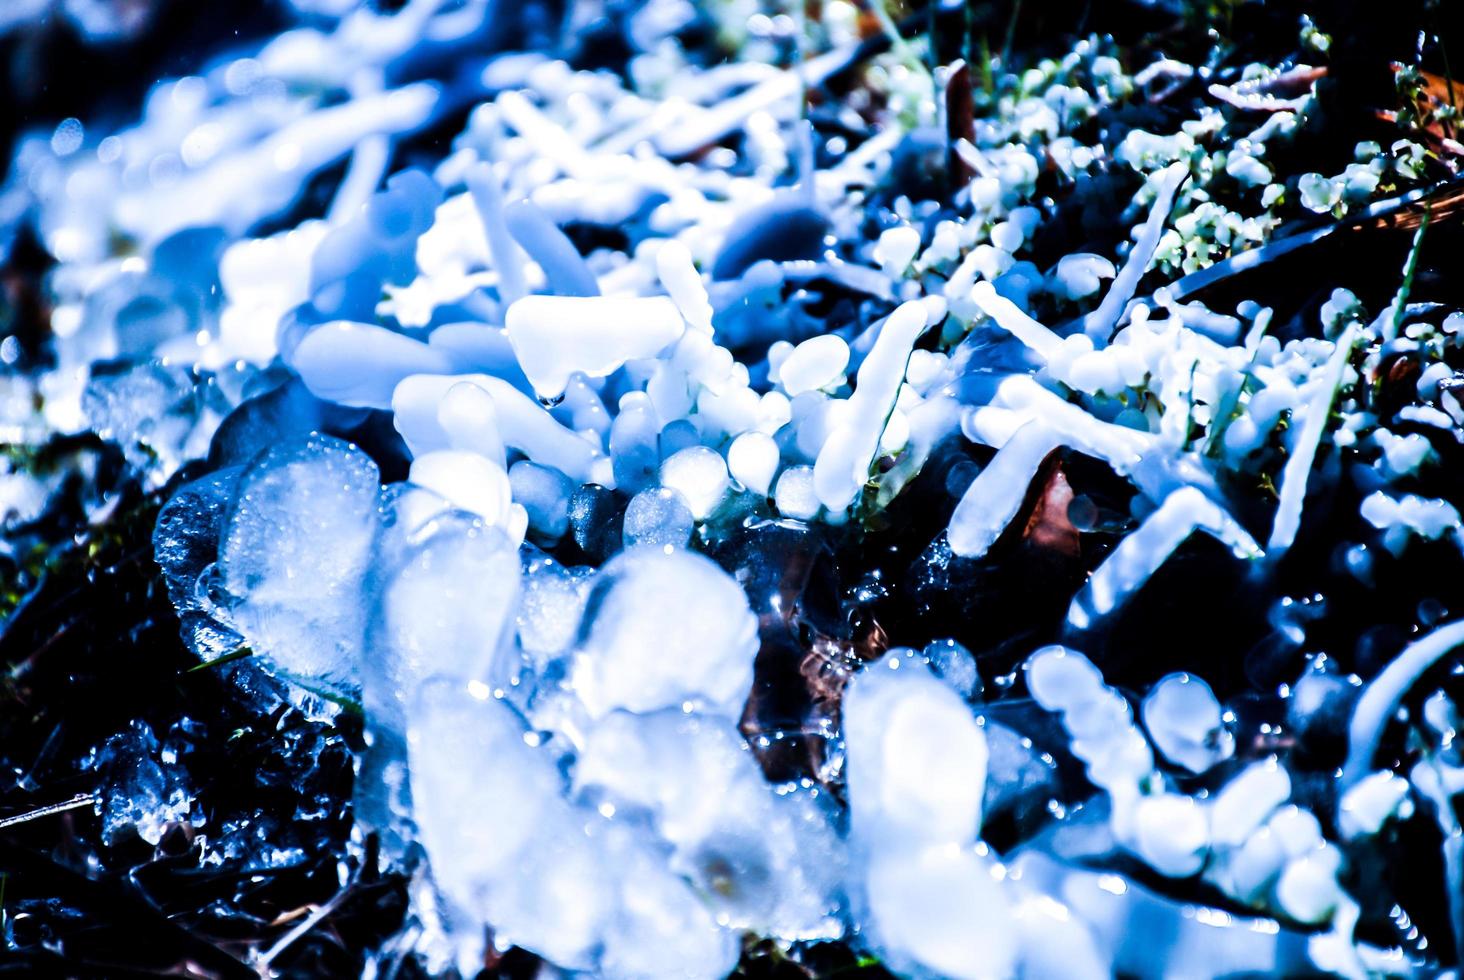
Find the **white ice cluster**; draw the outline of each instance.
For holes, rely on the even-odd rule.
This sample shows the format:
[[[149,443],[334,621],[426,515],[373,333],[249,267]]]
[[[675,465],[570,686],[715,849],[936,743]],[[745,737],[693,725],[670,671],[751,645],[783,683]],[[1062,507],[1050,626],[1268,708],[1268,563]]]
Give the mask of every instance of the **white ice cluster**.
[[[986,462],[968,483],[938,545],[974,563],[998,546],[1054,452],[1097,459],[1133,489],[1129,529],[1071,598],[1063,628],[1078,639],[1121,611],[1198,531],[1253,565],[1278,561],[1303,532],[1314,471],[1344,445],[1371,481],[1360,513],[1399,554],[1416,538],[1464,543],[1457,509],[1405,491],[1409,477],[1434,464],[1428,446],[1362,410],[1358,392],[1394,354],[1422,360],[1417,421],[1448,429],[1464,417],[1439,368],[1460,324],[1413,323],[1406,291],[1374,318],[1341,290],[1324,309],[1324,334],[1280,341],[1257,304],[1222,313],[1189,301],[1180,283],[1140,296],[1148,272],[1194,272],[1266,240],[1282,198],[1263,145],[1289,135],[1309,99],[1281,106],[1224,161],[1204,147],[1260,90],[1236,86],[1173,137],[1130,130],[1113,149],[1079,139],[1097,113],[1180,71],[1170,62],[1131,79],[1097,40],[1001,82],[990,112],[948,147],[958,180],[952,210],[898,196],[870,235],[866,207],[937,118],[928,76],[881,58],[895,114],[858,146],[818,146],[801,97],[857,56],[852,38],[787,71],[742,60],[694,71],[650,42],[626,79],[521,52],[492,59],[467,82],[395,81],[415,48],[469,43],[503,4],[409,2],[398,13],[349,12],[331,29],[298,29],[212,72],[159,85],[140,124],[87,146],[26,145],[19,152],[43,242],[55,257],[57,368],[36,382],[51,429],[103,429],[162,485],[186,460],[207,460],[161,511],[155,551],[189,643],[207,661],[244,653],[313,696],[362,707],[372,743],[361,767],[358,818],[403,865],[425,856],[441,905],[417,912],[447,933],[455,964],[471,975],[488,942],[525,947],[566,972],[608,977],[723,977],[736,966],[744,933],[786,941],[847,937],[911,977],[1182,975],[1289,971],[1410,972],[1403,954],[1353,941],[1359,906],[1340,884],[1341,846],[1408,814],[1412,782],[1372,768],[1378,737],[1409,682],[1457,643],[1453,631],[1381,675],[1360,702],[1338,818],[1325,822],[1296,802],[1287,769],[1271,757],[1233,769],[1232,720],[1201,676],[1167,675],[1136,706],[1075,649],[1040,648],[1018,673],[1096,792],[1073,819],[1112,845],[1102,856],[1215,889],[1248,915],[1185,905],[1038,837],[1000,851],[984,839],[986,801],[1001,790],[994,716],[952,666],[900,648],[874,656],[847,681],[831,781],[769,782],[741,727],[768,618],[754,610],[739,574],[704,554],[720,529],[764,519],[858,532],[916,478],[940,442],[964,438]],[[1039,175],[1086,182],[1110,155],[1141,184],[1124,216],[1135,224],[1121,256],[1072,253],[1043,270],[1029,256],[1045,215]],[[386,178],[393,141],[471,104],[468,126],[436,166]],[[250,238],[296,201],[313,173],[350,159],[327,215]],[[1303,206],[1323,211],[1374,192],[1387,166],[1369,163],[1344,181],[1302,180]],[[1447,803],[1459,774],[1435,759],[1411,777]],[[1254,190],[1262,210],[1245,217],[1214,204],[1212,186]],[[1255,485],[1274,487],[1274,501],[1242,509]],[[1163,935],[1163,957],[1135,937]]]
[[[416,838],[430,858],[460,965],[482,961],[485,922],[498,941],[526,947],[565,967],[616,977],[723,976],[736,964],[742,931],[791,939],[839,936],[844,857],[833,802],[813,785],[769,785],[737,727],[758,647],[757,622],[739,585],[711,561],[679,544],[630,546],[598,570],[567,570],[474,513],[415,483],[381,486],[375,466],[361,449],[331,437],[310,435],[263,450],[248,465],[214,473],[177,493],[158,524],[158,557],[176,594],[209,622],[192,634],[200,655],[218,656],[202,639],[231,634],[306,688],[334,698],[360,696],[371,722],[373,745],[365,767],[382,785],[362,787],[360,816],[399,843]]]

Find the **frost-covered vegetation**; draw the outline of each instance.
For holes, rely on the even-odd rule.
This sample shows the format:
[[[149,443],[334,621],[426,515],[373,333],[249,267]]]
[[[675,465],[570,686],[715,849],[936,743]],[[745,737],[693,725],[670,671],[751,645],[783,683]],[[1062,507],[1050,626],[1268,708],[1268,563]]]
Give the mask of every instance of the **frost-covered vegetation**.
[[[1265,21],[1285,52],[1258,63],[1204,11],[1161,12],[1171,44],[1106,36],[1100,15],[1075,36],[979,41],[975,8],[890,10],[833,0],[794,14],[747,2],[576,4],[559,24],[547,5],[411,0],[396,9],[298,3],[299,27],[153,87],[139,116],[122,123],[74,119],[19,141],[0,202],[8,249],[44,249],[44,339],[0,344],[7,613],[20,614],[60,561],[47,553],[58,522],[83,542],[142,512],[184,645],[243,705],[363,729],[342,872],[411,880],[403,927],[368,968],[473,974],[514,946],[564,974],[718,978],[771,959],[818,976],[816,950],[842,943],[864,968],[919,978],[1434,974],[1456,963],[1464,929],[1459,717],[1464,298],[1438,289],[1427,252],[1456,212],[1453,81],[1427,72],[1428,38],[1342,161],[1307,143],[1343,124],[1326,109],[1345,39],[1294,13]],[[219,823],[176,765],[180,751],[141,721],[83,758],[104,842],[189,825],[204,864],[287,868],[296,856],[250,822]],[[299,935],[249,953],[263,971]]]

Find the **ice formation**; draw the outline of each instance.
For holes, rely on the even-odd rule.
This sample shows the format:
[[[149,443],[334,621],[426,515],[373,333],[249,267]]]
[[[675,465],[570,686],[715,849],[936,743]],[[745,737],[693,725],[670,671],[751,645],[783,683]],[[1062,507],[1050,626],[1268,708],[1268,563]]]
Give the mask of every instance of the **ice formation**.
[[[1427,804],[1450,842],[1449,882],[1461,882],[1451,701],[1434,708],[1440,740],[1406,772],[1381,767],[1383,735],[1415,679],[1461,643],[1458,622],[1442,623],[1375,674],[1352,709],[1338,793],[1298,789],[1282,750],[1240,744],[1236,709],[1197,667],[1148,679],[1138,698],[1080,651],[1174,568],[1219,543],[1225,575],[1256,581],[1308,532],[1320,473],[1345,446],[1367,492],[1353,509],[1392,551],[1464,537],[1454,504],[1412,492],[1429,447],[1365,406],[1387,357],[1420,360],[1413,417],[1446,429],[1464,418],[1442,365],[1461,335],[1400,295],[1374,318],[1346,291],[1283,339],[1256,303],[1224,311],[1185,301],[1181,277],[1266,242],[1284,202],[1262,147],[1299,127],[1310,96],[1278,103],[1239,80],[1174,136],[1084,125],[1143,87],[1196,70],[1164,61],[1132,78],[1099,40],[991,83],[997,94],[968,133],[944,133],[930,77],[881,54],[892,110],[855,145],[807,121],[802,94],[860,55],[853,5],[837,2],[820,54],[788,70],[745,59],[696,69],[676,51],[673,4],[646,4],[626,76],[511,52],[442,81],[407,71],[414,47],[466,45],[504,4],[410,2],[394,15],[351,12],[333,30],[299,29],[240,60],[158,86],[140,123],[65,151],[25,145],[12,194],[66,186],[35,205],[35,232],[54,258],[56,364],[32,382],[44,431],[100,430],[170,496],[155,525],[155,554],[190,648],[206,661],[236,656],[320,699],[363,709],[371,746],[361,768],[358,818],[403,867],[424,859],[442,906],[422,909],[470,975],[488,942],[530,950],[564,972],[607,977],[726,976],[747,933],[786,943],[843,937],[908,977],[1166,976],[1254,972],[1425,973],[1426,952],[1354,933],[1362,913],[1342,851]],[[1082,554],[1058,646],[1032,640],[999,679],[954,640],[908,651],[900,634],[821,621],[801,605],[818,553],[882,531],[939,453],[955,446],[964,463],[941,476],[950,499],[920,573],[983,576],[1015,539]],[[1036,264],[1052,186],[1083,184],[1111,165],[1125,187],[1123,247]],[[471,105],[466,128],[433,167],[388,175],[393,142]],[[930,138],[952,155],[950,201],[926,200],[905,172]],[[1328,212],[1377,188],[1357,174],[1299,179],[1301,206]],[[150,761],[127,808],[154,799],[138,826],[187,815]],[[819,764],[786,779],[767,748],[817,735],[833,746]],[[312,174],[350,158],[325,215],[292,211]],[[1119,509],[1074,498],[1062,468],[1101,467]],[[1218,166],[1200,143],[1220,127],[1251,128],[1250,149]],[[798,557],[754,585],[783,534],[807,535]],[[1252,192],[1245,215],[1217,203],[1217,190]],[[1012,703],[1038,720],[1019,731],[1001,721]],[[878,574],[844,589],[856,598],[888,587]],[[1407,145],[1375,159],[1403,176]],[[151,732],[109,753],[147,756]],[[1355,550],[1342,559],[1361,581],[1371,560]],[[166,156],[182,169],[161,179],[145,165]]]
[[[757,648],[755,620],[735,582],[707,558],[680,548],[641,546],[627,550],[605,565],[597,576],[580,627],[579,647],[573,667],[571,687],[593,718],[617,709],[641,712],[698,705],[728,717],[738,717],[752,679],[752,660]]]

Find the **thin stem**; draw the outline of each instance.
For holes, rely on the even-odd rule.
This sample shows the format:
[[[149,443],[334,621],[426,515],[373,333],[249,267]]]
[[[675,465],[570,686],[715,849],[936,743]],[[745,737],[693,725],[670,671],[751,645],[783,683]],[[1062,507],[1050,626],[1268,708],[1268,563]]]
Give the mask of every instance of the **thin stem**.
[[[1389,333],[1385,339],[1390,340],[1396,337],[1403,324],[1405,311],[1416,273],[1422,244],[1432,218],[1432,207],[1426,204],[1423,216],[1412,243],[1403,271],[1403,280],[1395,298]]]
[[[312,930],[322,921],[337,910],[353,888],[348,884],[329,900],[315,909],[312,913],[290,930],[265,952],[259,956],[257,963],[262,976],[268,974],[268,968],[275,959],[297,941]]]
[[[885,4],[886,0],[870,0],[868,7],[880,25],[882,31],[890,41],[891,48],[904,64],[911,70],[923,75],[930,81],[932,102],[938,99],[934,77],[924,62],[916,53],[890,16]]]
[[[1447,52],[1446,44],[1442,33],[1438,28],[1437,13],[1435,12],[1434,26],[1443,68],[1450,111],[1445,118],[1445,131],[1452,140],[1456,134],[1453,119],[1453,112],[1457,110],[1458,104],[1455,96],[1453,79]]]
[[[1009,20],[1001,56],[1001,63],[1004,71],[1010,71],[1011,55],[1018,21],[1021,13],[1023,0],[1015,0],[1011,16]]]
[[[35,820],[44,817],[93,805],[98,798],[93,794],[79,794],[70,800],[45,806],[0,820],[0,830]]]

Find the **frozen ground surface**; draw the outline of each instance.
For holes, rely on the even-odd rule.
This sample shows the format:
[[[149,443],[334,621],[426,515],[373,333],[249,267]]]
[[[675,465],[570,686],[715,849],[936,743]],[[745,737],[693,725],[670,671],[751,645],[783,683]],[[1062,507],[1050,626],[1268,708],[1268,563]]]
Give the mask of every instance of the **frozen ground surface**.
[[[705,977],[889,972],[904,977],[1436,976],[1456,966],[1464,934],[1460,751],[1464,313],[1444,257],[1457,253],[1453,80],[1428,72],[1444,46],[1432,25],[1350,131],[1337,99],[1361,97],[1360,39],[1287,8],[1221,23],[1183,5],[1132,4],[1144,28],[982,27],[982,5],[889,11],[832,0],[796,15],[739,3],[294,2],[277,11],[287,28],[157,82],[142,104],[23,135],[0,193],[0,249],[12,268],[0,403],[8,772],[0,797],[0,940],[28,967],[189,967],[196,974]],[[33,3],[0,16],[0,34],[56,23],[91,44],[146,31],[153,4]],[[144,942],[166,963],[127,959]]]

